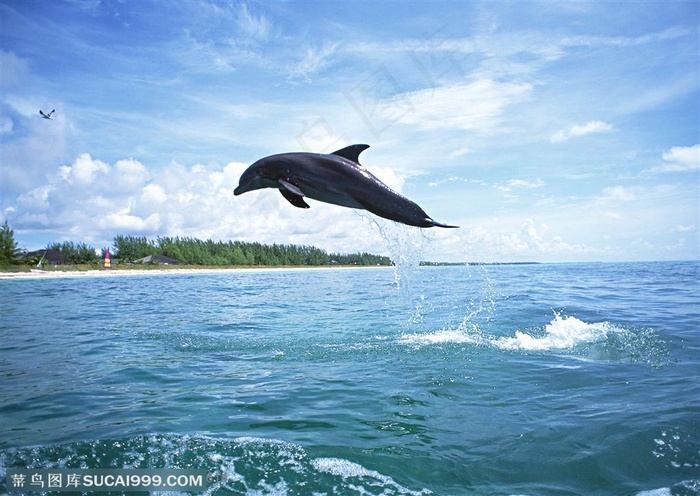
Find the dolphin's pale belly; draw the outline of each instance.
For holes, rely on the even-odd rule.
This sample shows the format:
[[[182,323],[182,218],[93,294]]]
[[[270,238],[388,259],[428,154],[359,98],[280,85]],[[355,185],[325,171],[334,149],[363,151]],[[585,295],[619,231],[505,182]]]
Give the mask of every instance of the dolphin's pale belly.
[[[318,188],[308,184],[301,187],[301,189],[307,197],[319,201],[356,209],[364,209],[365,207],[359,203],[351,196],[345,192],[341,192],[326,188]]]

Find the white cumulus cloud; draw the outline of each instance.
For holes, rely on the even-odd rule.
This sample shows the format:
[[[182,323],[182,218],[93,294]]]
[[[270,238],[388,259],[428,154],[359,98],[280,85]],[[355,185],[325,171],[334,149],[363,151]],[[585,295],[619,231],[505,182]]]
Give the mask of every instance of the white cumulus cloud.
[[[663,153],[662,158],[664,162],[660,165],[652,168],[647,172],[676,172],[697,171],[700,167],[700,144],[696,144],[692,146],[675,146]]]
[[[468,245],[476,260],[480,258],[516,261],[528,261],[539,260],[543,258],[565,260],[571,259],[575,260],[582,256],[597,253],[603,253],[606,249],[579,243],[574,243],[567,241],[560,235],[554,233],[555,229],[550,228],[548,224],[537,222],[531,218],[527,218],[518,226],[513,224],[505,225],[495,219],[485,224],[480,224],[470,227],[465,227],[465,231],[461,234],[462,240],[462,245]]]
[[[150,169],[135,159],[125,159],[109,164],[86,153],[79,156],[70,164],[59,167],[45,184],[35,187],[17,197],[11,210],[7,210],[11,225],[19,231],[28,230],[46,235],[56,233],[58,242],[65,239],[90,243],[98,247],[109,246],[116,235],[163,236],[187,236],[202,239],[255,241],[265,243],[289,243],[318,246],[330,252],[357,252],[386,253],[387,248],[374,224],[375,218],[369,214],[309,200],[310,209],[300,209],[290,205],[276,190],[266,189],[235,197],[232,192],[247,164],[232,162],[225,166],[196,164],[190,167],[174,162],[160,170]],[[392,169],[370,166],[371,171],[392,188],[400,190],[405,180]]]
[[[60,175],[63,180],[71,185],[86,186],[92,184],[97,175],[104,175],[108,174],[110,169],[107,164],[99,160],[93,160],[89,154],[85,153],[78,157],[72,165],[65,165],[60,167]]]
[[[614,131],[614,126],[608,123],[601,121],[590,121],[587,123],[582,125],[578,124],[574,125],[567,129],[563,129],[556,132],[550,136],[550,141],[553,143],[557,143],[565,141],[590,134],[610,132]]]
[[[495,188],[501,191],[508,192],[512,191],[514,189],[534,189],[542,187],[545,183],[540,179],[530,181],[519,179],[512,179],[508,181],[504,184],[496,184]]]

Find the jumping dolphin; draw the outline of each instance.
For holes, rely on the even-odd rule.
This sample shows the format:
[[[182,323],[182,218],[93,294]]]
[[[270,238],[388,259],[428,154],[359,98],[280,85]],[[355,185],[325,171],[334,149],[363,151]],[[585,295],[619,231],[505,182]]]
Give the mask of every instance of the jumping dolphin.
[[[321,154],[298,152],[273,155],[260,159],[243,172],[238,185],[233,192],[236,196],[246,192],[264,188],[277,188],[290,203],[299,208],[310,208],[303,197],[346,207],[366,210],[387,219],[413,226],[454,228],[459,227],[439,223],[430,218],[421,207],[412,201],[395,192],[359,164],[359,154],[370,146],[365,144],[355,144],[336,151],[330,154]]]
[[[53,119],[52,115],[55,111],[55,109],[53,110],[47,114],[46,114],[41,110],[39,110],[39,112],[43,118],[51,120]]]

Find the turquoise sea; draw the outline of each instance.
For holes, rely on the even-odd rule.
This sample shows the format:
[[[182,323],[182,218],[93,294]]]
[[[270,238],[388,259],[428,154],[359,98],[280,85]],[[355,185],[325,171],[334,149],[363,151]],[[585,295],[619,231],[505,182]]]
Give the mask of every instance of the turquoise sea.
[[[219,475],[206,493],[216,495],[700,495],[700,262],[664,262],[297,270],[214,272],[0,281],[0,493],[5,493],[6,468],[204,468]]]

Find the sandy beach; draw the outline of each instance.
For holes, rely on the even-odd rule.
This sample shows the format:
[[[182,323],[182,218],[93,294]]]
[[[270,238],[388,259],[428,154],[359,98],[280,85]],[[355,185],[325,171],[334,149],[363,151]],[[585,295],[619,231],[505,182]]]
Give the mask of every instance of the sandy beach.
[[[309,267],[301,266],[299,267],[262,267],[240,268],[179,268],[157,269],[107,269],[85,270],[52,270],[46,271],[33,269],[29,272],[0,272],[0,280],[52,279],[59,278],[111,277],[120,277],[158,275],[183,275],[253,272],[284,271],[351,270],[378,268],[391,268],[391,266],[329,266]]]

